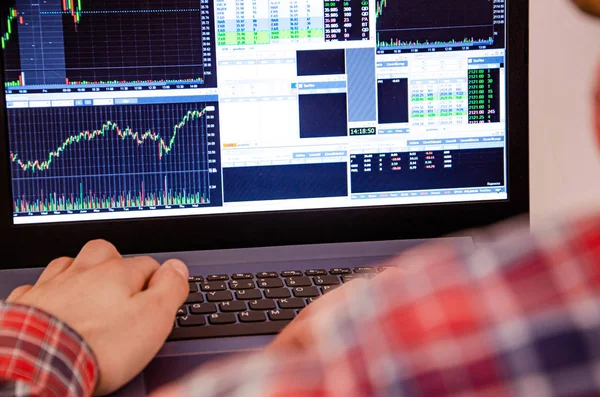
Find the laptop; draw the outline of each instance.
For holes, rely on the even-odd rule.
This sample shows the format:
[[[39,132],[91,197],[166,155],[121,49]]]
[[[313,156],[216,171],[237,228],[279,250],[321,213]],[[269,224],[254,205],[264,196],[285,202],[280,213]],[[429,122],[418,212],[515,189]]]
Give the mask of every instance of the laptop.
[[[0,100],[0,174],[1,298],[18,285],[34,282],[46,263],[59,256],[74,256],[88,240],[102,238],[111,241],[125,255],[149,254],[161,261],[175,256],[190,265],[190,296],[177,315],[168,342],[144,372],[115,396],[143,396],[208,361],[240,351],[260,350],[309,303],[354,278],[376,276],[385,260],[407,249],[453,233],[454,244],[475,246],[467,230],[528,212],[528,3],[520,0],[409,1],[405,0],[155,0],[141,1],[7,0],[0,6],[1,64],[5,94]]]

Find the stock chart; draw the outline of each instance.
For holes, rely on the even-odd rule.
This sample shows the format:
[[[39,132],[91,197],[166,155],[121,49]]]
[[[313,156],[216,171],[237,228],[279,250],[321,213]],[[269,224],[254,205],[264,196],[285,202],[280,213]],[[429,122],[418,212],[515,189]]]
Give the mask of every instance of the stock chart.
[[[217,205],[221,202],[220,191],[218,140],[218,111],[216,103],[172,103],[170,104],[73,108],[10,109],[8,113],[11,146],[10,161],[12,165],[14,210],[18,213],[94,210],[110,210],[149,207]]]
[[[380,52],[385,52],[389,50],[408,50],[417,51],[421,50],[461,48],[502,47],[504,42],[504,0],[377,0],[376,5],[377,29],[377,44]]]
[[[1,42],[1,46],[3,54],[5,67],[5,80],[7,85],[17,86],[22,85],[20,53],[19,48],[18,26],[24,24],[24,18],[18,14],[18,10],[14,6],[14,1],[2,14],[2,18],[0,26],[0,33],[2,33]]]
[[[142,1],[80,0],[49,0],[41,2],[29,0],[10,0],[8,6],[4,9],[2,45],[5,61],[7,86],[38,85],[77,85],[167,82],[172,83],[193,83],[207,87],[216,87],[216,74],[213,59],[215,45],[212,27],[214,20],[212,0],[146,0]]]

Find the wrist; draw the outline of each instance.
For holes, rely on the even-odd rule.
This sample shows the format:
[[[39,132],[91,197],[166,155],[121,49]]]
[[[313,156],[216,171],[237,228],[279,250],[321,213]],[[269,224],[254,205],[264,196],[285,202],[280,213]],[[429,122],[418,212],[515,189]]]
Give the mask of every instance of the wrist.
[[[0,301],[0,380],[24,382],[37,390],[47,391],[54,395],[75,396],[91,396],[99,378],[97,362],[92,350],[83,338],[63,321],[38,308],[24,305]],[[9,353],[3,356],[2,351]]]

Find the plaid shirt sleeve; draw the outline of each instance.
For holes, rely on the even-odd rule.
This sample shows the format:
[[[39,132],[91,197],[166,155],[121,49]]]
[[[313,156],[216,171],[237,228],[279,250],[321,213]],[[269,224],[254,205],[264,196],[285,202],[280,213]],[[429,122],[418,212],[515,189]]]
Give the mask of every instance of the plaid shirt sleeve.
[[[49,397],[75,397],[92,396],[98,376],[96,361],[91,350],[78,334],[61,321],[38,309],[14,304],[10,304],[0,301],[0,397],[20,397],[40,396]]]
[[[315,341],[313,347],[301,354],[262,352],[208,365],[166,389],[156,392],[154,397],[237,396],[241,397],[324,396],[505,396],[590,396],[600,394],[600,217],[547,226],[542,232],[533,234],[510,225],[484,232],[480,237],[489,242],[481,245],[473,252],[461,251],[444,242],[422,247],[393,261],[397,267],[384,272],[371,281],[346,290],[341,299],[326,306],[307,323],[306,330]]]

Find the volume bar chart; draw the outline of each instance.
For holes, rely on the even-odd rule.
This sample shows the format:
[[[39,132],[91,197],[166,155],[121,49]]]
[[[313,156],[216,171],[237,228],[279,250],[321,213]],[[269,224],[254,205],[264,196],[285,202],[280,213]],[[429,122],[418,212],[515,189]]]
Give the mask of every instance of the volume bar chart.
[[[177,207],[182,208],[221,205],[220,177],[220,160],[218,150],[218,104],[211,103],[184,103],[109,107],[67,108],[13,109],[8,111],[11,143],[10,161],[13,180],[13,209],[16,214],[29,214],[126,211]]]
[[[128,210],[132,208],[163,208],[175,206],[195,206],[211,204],[210,198],[206,194],[200,193],[188,193],[184,190],[179,192],[175,191],[168,186],[167,176],[164,176],[164,186],[162,192],[146,192],[144,188],[144,181],[140,181],[139,189],[126,191],[114,195],[100,194],[90,190],[85,190],[83,182],[79,184],[79,192],[67,195],[51,192],[47,196],[42,189],[39,193],[39,198],[27,199],[23,197],[15,200],[13,210],[17,213],[31,213],[83,211],[94,210],[112,210],[119,209]]]
[[[378,0],[376,4],[377,30],[377,44],[379,53],[398,52],[413,52],[437,50],[458,50],[492,48],[504,46],[504,27],[503,14],[499,18],[495,9],[495,2],[478,0]],[[497,2],[503,7],[503,0]]]

